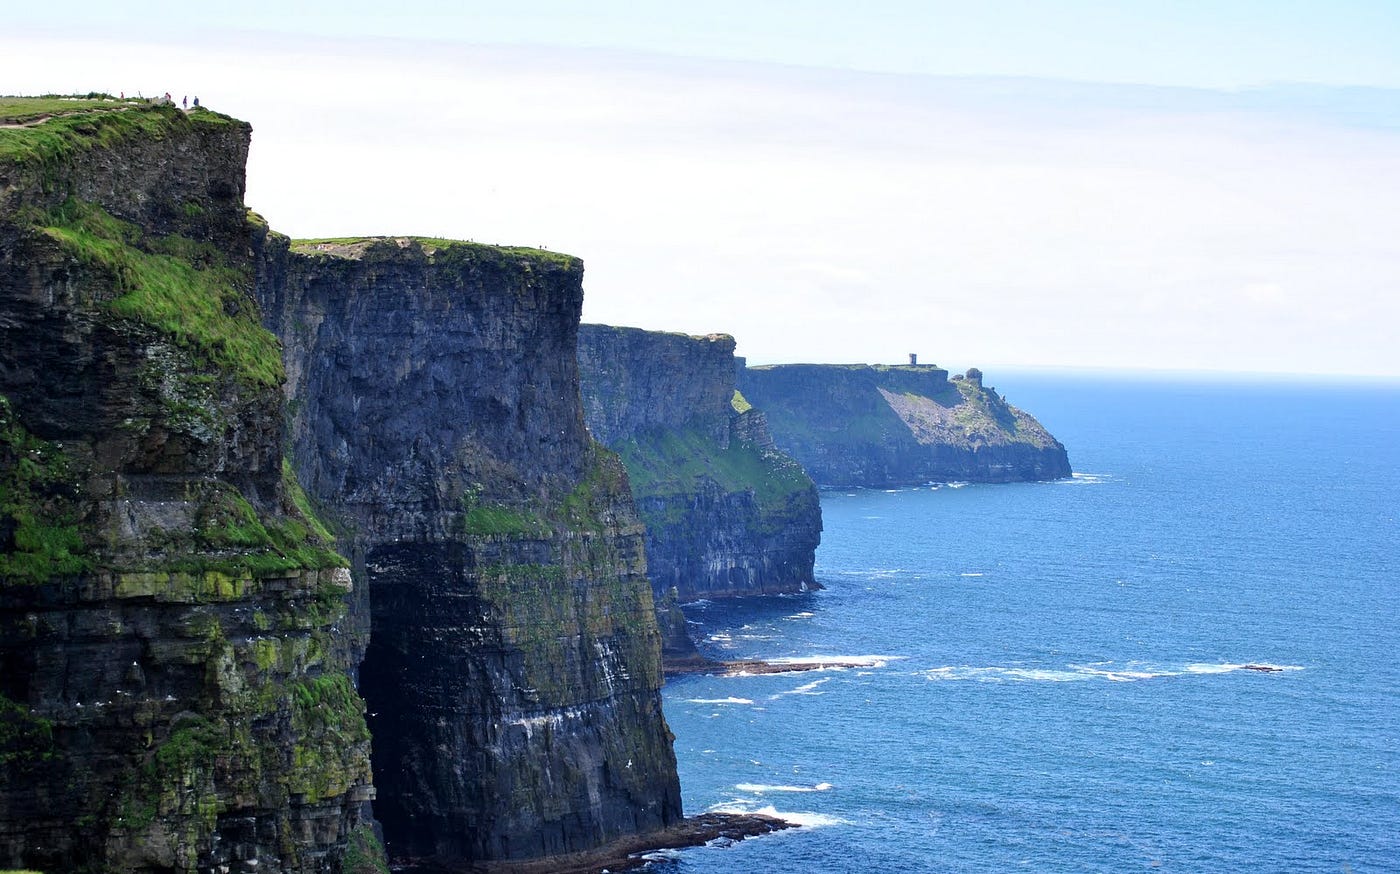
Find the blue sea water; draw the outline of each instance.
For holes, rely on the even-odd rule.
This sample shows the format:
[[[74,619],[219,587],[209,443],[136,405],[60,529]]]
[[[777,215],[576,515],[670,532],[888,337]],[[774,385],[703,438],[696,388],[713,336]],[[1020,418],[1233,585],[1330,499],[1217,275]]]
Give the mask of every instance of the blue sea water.
[[[1034,412],[1068,446],[1076,477],[1059,483],[823,492],[825,532],[816,560],[820,592],[790,597],[692,605],[688,611],[706,654],[721,658],[867,657],[868,667],[776,675],[678,678],[664,688],[687,809],[767,810],[807,826],[734,845],[686,850],[664,866],[677,872],[1124,871],[1400,872],[1400,387],[1371,385],[1137,381],[1029,376],[1001,380],[1011,402]],[[1245,664],[1278,666],[1276,673],[1247,670]]]

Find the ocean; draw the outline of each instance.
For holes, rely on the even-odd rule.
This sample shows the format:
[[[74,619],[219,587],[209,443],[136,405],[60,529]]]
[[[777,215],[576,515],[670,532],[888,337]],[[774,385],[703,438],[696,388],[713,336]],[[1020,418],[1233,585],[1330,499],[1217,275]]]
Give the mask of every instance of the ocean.
[[[1370,384],[1097,378],[1025,374],[999,379],[1011,402],[1032,412],[1067,445],[1076,477],[1055,483],[823,491],[824,534],[815,572],[824,589],[800,596],[693,604],[686,609],[704,653],[719,658],[858,657],[863,667],[763,676],[693,676],[669,680],[663,694],[679,763],[686,810],[768,811],[805,826],[737,844],[674,852],[663,868],[674,872],[1133,871],[1400,872],[1400,386]]]

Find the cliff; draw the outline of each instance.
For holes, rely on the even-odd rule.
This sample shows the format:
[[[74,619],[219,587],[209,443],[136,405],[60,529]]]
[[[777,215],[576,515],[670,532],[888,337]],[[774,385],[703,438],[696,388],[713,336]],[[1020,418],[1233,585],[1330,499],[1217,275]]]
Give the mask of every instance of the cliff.
[[[364,709],[348,675],[359,642],[339,632],[351,576],[283,461],[282,372],[275,338],[261,326],[253,292],[255,252],[265,231],[242,204],[249,126],[218,114],[133,103],[47,103],[0,98],[0,801],[0,867],[92,872],[321,871],[334,870],[361,803],[371,795]]]
[[[724,334],[701,337],[586,324],[580,330],[578,351],[586,420],[595,437],[620,454],[629,474],[633,496],[645,525],[649,575],[656,596],[677,589],[680,599],[791,592],[813,587],[813,561],[821,530],[820,506],[814,484],[793,460],[774,448],[763,413],[750,407],[735,391],[734,339]]]
[[[374,740],[375,808],[391,856],[446,864],[569,853],[674,822],[681,814],[674,755],[660,705],[659,641],[643,550],[643,535],[618,458],[592,441],[583,425],[576,355],[582,262],[552,253],[426,239],[388,238],[276,244],[267,248],[260,297],[285,347],[294,465],[310,491],[348,530],[343,541],[369,594],[372,634],[361,674]]]
[[[1057,479],[1071,474],[1066,449],[1029,414],[1007,404],[995,390],[983,386],[981,372],[975,369],[949,379],[947,370],[925,365],[880,366],[797,364],[740,368],[739,386],[745,397],[766,411],[776,445],[797,460],[820,485],[886,487],[922,484],[931,481],[1003,482]]]

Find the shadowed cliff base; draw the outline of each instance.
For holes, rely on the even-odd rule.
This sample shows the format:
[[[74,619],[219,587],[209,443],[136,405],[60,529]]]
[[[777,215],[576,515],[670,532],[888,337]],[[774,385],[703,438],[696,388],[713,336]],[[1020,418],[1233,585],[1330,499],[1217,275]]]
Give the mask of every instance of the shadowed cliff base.
[[[445,865],[429,859],[402,859],[393,861],[392,870],[406,874],[598,874],[605,871],[614,872],[636,869],[652,861],[647,855],[661,851],[701,846],[713,842],[734,842],[800,826],[796,823],[763,814],[711,812],[687,818],[664,829],[644,834],[625,837],[591,851],[518,862],[485,862],[462,866]]]

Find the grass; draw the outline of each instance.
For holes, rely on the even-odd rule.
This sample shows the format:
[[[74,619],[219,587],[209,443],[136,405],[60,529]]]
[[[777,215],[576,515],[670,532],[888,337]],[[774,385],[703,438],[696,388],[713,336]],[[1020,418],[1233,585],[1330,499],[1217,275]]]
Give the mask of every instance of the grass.
[[[9,528],[11,543],[0,542],[0,583],[38,584],[57,576],[71,576],[82,572],[91,566],[77,524],[75,475],[66,456],[55,444],[33,437],[18,421],[7,398],[0,394],[0,532]]]
[[[39,121],[28,126],[0,129],[0,162],[48,169],[80,152],[96,148],[106,148],[138,136],[160,139],[181,128],[188,126],[242,124],[231,118],[202,108],[187,113],[172,105],[161,105],[130,100],[122,101],[89,97],[72,99],[51,95],[42,97],[0,97],[0,124],[24,124]]]
[[[390,869],[387,865],[385,851],[369,825],[361,822],[352,832],[342,863],[343,874],[390,874]]]
[[[407,240],[416,243],[429,255],[442,260],[475,259],[497,262],[531,260],[570,270],[582,269],[582,261],[573,256],[548,250],[528,247],[494,245],[432,237],[410,236],[393,237],[354,237],[303,239],[292,240],[292,250],[302,254],[320,254],[341,257],[362,257],[377,244],[388,244],[398,248],[397,240]],[[327,251],[316,247],[342,247],[348,251]]]
[[[71,199],[51,215],[41,229],[82,262],[111,274],[120,295],[105,305],[112,314],[150,325],[210,363],[229,370],[248,384],[278,387],[285,377],[279,347],[275,336],[263,327],[246,290],[253,284],[249,268],[232,266],[217,248],[178,235],[145,240],[137,227],[119,220],[94,205]]]
[[[618,447],[630,478],[634,496],[640,499],[647,496],[693,492],[698,478],[709,478],[728,492],[752,491],[760,504],[774,503],[786,500],[788,496],[811,488],[811,481],[797,462],[775,453],[766,453],[754,446],[733,440],[727,448],[721,447],[701,431],[659,431],[642,435]]]
[[[53,759],[53,724],[50,720],[32,715],[25,707],[0,694],[0,769],[15,765],[22,766]]]
[[[282,464],[282,476],[284,492],[295,510],[303,518],[313,534],[327,544],[333,543],[335,539],[333,534],[316,513],[309,498],[297,479],[289,459],[284,457]]]
[[[547,529],[543,522],[532,514],[504,506],[491,504],[471,507],[463,516],[462,525],[463,533],[469,536],[545,536]]]
[[[734,411],[741,414],[745,413],[752,409],[752,405],[737,388],[735,389],[731,401],[731,406]]]

